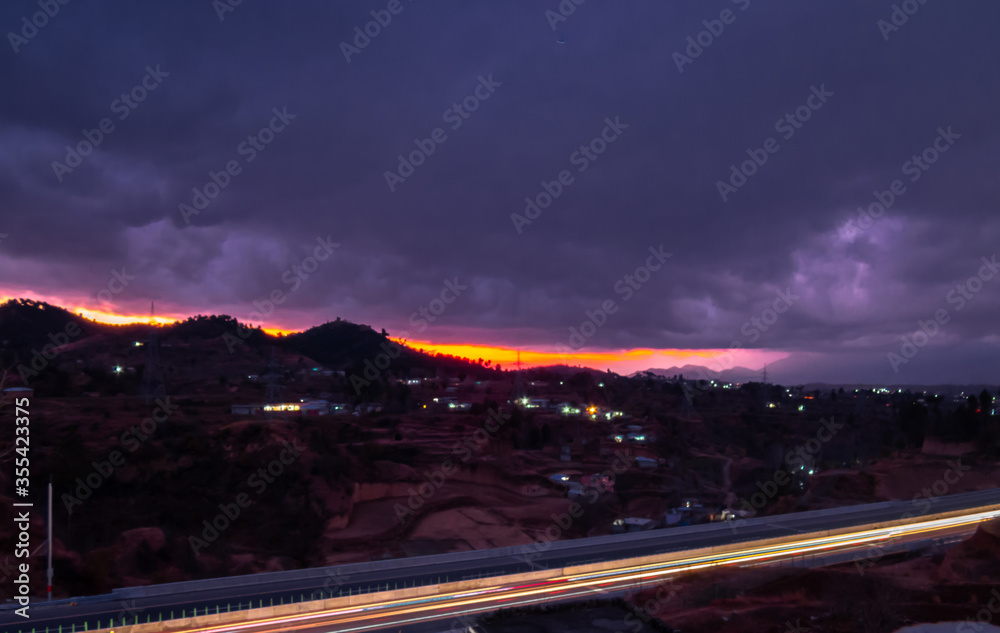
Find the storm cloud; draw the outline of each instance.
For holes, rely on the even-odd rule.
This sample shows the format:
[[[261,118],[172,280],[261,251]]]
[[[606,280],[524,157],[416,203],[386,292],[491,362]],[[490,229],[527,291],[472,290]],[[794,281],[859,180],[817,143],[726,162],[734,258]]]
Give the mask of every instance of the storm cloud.
[[[422,336],[431,340],[553,349],[610,299],[618,309],[586,339],[585,350],[758,348],[789,353],[785,380],[1000,381],[1000,280],[979,275],[1000,249],[997,178],[1000,40],[994,34],[1000,11],[995,2],[876,1],[770,2],[759,0],[605,3],[567,0],[310,2],[66,2],[51,16],[38,1],[16,0],[0,7],[6,49],[0,51],[0,234],[0,294],[63,298],[74,305],[132,315],[156,305],[174,314],[227,313],[242,319],[277,289],[287,297],[264,325],[298,329],[339,317],[395,332],[412,330],[409,315],[439,296],[447,279],[468,285]],[[893,369],[889,356],[942,308],[950,317],[907,362]],[[136,278],[108,304],[95,296],[122,267]],[[299,271],[323,238],[340,244],[328,258]],[[658,270],[641,274],[652,247],[672,254]],[[953,295],[974,277],[982,286],[959,306]],[[794,297],[782,312],[770,312],[780,292]]]

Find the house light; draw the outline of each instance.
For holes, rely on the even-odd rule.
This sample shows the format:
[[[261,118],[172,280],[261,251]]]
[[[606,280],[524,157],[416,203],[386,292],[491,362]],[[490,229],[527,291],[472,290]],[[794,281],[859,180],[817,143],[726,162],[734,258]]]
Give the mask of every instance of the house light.
[[[301,407],[297,404],[277,404],[275,405],[265,405],[264,408],[265,411],[299,411]]]

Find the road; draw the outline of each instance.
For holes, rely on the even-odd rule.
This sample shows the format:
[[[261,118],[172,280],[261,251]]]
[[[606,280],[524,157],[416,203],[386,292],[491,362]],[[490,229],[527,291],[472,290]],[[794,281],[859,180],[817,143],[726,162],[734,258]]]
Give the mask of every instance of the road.
[[[66,601],[33,604],[30,625],[13,614],[8,604],[0,612],[0,624],[5,632],[61,626],[79,631],[86,620],[89,630],[107,627],[112,617],[118,626],[124,614],[129,623],[164,620],[219,610],[275,605],[336,596],[497,576],[497,583],[486,590],[445,594],[402,602],[385,602],[371,608],[333,611],[282,620],[280,626],[266,621],[199,631],[262,631],[319,630],[344,632],[378,630],[387,626],[403,627],[510,606],[622,591],[678,573],[720,565],[742,565],[770,563],[805,554],[824,556],[868,547],[870,543],[892,539],[923,539],[971,532],[979,522],[1000,515],[1000,489],[935,498],[930,507],[909,502],[890,502],[645,532],[562,541],[544,546],[527,546],[366,563],[329,568],[283,572],[119,590],[113,594]],[[502,576],[542,570],[554,570],[607,561],[627,561],[609,571],[561,576],[525,585],[504,584]],[[744,544],[734,551],[708,558],[687,558],[682,553],[708,547],[732,546]],[[849,534],[818,540],[809,533],[854,527]],[[911,523],[905,528],[869,529],[872,525],[905,519]],[[928,518],[948,512],[963,512],[962,517],[927,524]],[[663,559],[661,563],[638,565],[628,564],[627,559],[652,556]],[[756,543],[765,539],[781,539],[780,544],[763,547]]]

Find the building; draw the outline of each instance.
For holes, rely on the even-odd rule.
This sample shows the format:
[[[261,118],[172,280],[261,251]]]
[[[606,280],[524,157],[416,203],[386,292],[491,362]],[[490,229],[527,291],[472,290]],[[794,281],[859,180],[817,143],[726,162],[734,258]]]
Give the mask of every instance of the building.
[[[274,405],[258,404],[235,404],[231,406],[231,413],[237,415],[252,415],[256,416],[266,412],[300,412],[300,407],[299,403],[283,403]]]
[[[651,519],[634,517],[628,517],[615,520],[612,525],[612,533],[618,534],[636,532],[651,529],[655,524]]]
[[[595,488],[609,492],[614,492],[614,481],[610,475],[602,473],[594,473],[596,474],[581,476],[581,483],[584,488]]]
[[[22,398],[26,397],[30,398],[34,396],[34,392],[33,388],[25,387],[11,387],[9,388],[3,389],[3,395],[15,398]]]
[[[557,405],[557,407],[562,415],[567,416],[577,416],[581,414],[582,410],[578,407],[574,407],[570,402],[564,402]]]
[[[282,403],[270,405],[266,404],[231,404],[231,414],[257,416],[267,413],[277,412],[296,413],[306,416],[315,416],[328,415],[331,411],[331,405],[325,400],[303,400],[297,403]]]
[[[330,412],[330,404],[325,400],[302,400],[300,406],[301,414],[307,416],[313,416],[328,415]]]
[[[259,415],[263,406],[264,405],[244,404],[233,404],[231,407],[231,414],[236,415]]]

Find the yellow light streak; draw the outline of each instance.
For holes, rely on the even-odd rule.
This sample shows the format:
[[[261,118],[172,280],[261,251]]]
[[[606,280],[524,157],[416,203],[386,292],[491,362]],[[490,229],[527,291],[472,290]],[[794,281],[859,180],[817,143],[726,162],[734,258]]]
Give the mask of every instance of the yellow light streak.
[[[605,571],[540,579],[537,588],[518,589],[501,585],[470,591],[453,592],[384,602],[345,609],[337,608],[301,615],[274,617],[241,624],[189,629],[177,633],[220,633],[261,627],[270,624],[307,624],[311,621],[358,614],[349,622],[416,613],[448,607],[460,607],[495,601],[499,597],[505,600],[549,594],[596,585],[618,583],[639,579],[643,580],[720,566],[733,565],[761,560],[793,557],[825,549],[842,548],[905,535],[911,535],[974,524],[1000,517],[1000,511],[989,511],[974,514],[927,521],[906,525],[872,529],[828,537],[810,538],[779,545],[759,547],[723,554],[696,557],[660,563],[648,563]]]

